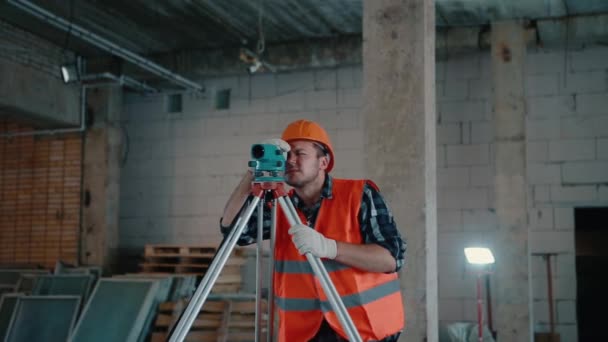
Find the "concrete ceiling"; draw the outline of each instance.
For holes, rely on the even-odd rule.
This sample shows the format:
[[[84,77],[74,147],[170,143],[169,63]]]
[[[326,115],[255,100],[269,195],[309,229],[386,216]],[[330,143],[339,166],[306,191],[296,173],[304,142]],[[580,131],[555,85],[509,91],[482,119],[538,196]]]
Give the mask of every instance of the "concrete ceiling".
[[[259,28],[262,28],[266,47],[282,45],[307,44],[330,40],[330,45],[341,39],[361,41],[362,23],[362,0],[132,0],[34,0],[30,2],[60,17],[139,55],[154,59],[170,68],[176,66],[169,62],[184,53],[196,54],[197,58],[212,51],[246,47],[254,51],[259,40]],[[563,40],[566,35],[574,35],[570,41],[580,41],[608,44],[608,0],[436,0],[436,22],[439,33],[471,27],[474,33],[468,35],[476,43],[479,28],[497,20],[512,19],[526,19],[536,28],[538,38],[546,43]],[[0,0],[0,18],[27,31],[31,32],[63,48],[92,59],[106,58],[111,55],[67,32],[56,28],[14,6],[6,0]],[[182,68],[182,72],[193,75],[188,69]],[[360,53],[360,48],[354,48],[354,53]],[[201,71],[196,76],[206,75]],[[438,50],[441,43],[438,36]]]
[[[359,35],[362,30],[362,0],[192,0],[188,1],[112,0],[36,0],[31,2],[69,21],[73,22],[134,52],[145,55],[187,50],[208,49],[230,46],[253,45],[257,42],[260,15],[266,43],[271,44],[348,35]],[[436,21],[438,27],[479,26],[498,20],[517,18],[536,20],[608,13],[608,0],[438,0],[436,4]],[[84,55],[94,55],[97,50],[83,48],[75,37],[70,40],[66,32],[55,30],[38,19],[5,2],[0,3],[0,18],[61,45],[80,49]]]

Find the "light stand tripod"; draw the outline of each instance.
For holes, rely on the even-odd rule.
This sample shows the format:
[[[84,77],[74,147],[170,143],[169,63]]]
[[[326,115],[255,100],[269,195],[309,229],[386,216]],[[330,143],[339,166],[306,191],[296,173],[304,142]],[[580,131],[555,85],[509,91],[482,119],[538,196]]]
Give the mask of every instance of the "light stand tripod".
[[[259,182],[253,181],[252,192],[253,197],[250,203],[238,218],[234,227],[224,239],[209,268],[182,315],[171,333],[170,342],[182,342],[185,338],[225,264],[236,245],[238,239],[244,230],[254,210],[258,207],[258,251],[257,272],[258,276],[256,290],[256,342],[261,342],[262,330],[259,326],[261,322],[261,278],[259,274],[261,270],[260,254],[263,229],[263,220],[264,200],[268,192],[273,195],[271,238],[271,253],[270,266],[272,270],[274,262],[272,258],[274,249],[274,241],[276,222],[276,203],[278,202],[288,220],[290,225],[299,224],[301,221],[293,204],[284,189],[282,182]],[[336,314],[350,341],[362,341],[350,316],[328,274],[321,260],[307,252],[306,257],[315,275],[319,280],[332,308]],[[273,313],[274,309],[273,286],[271,281],[269,290],[268,321],[267,340],[272,342],[273,326]]]
[[[478,341],[483,342],[483,313],[482,290],[482,275],[491,273],[490,265],[494,264],[495,260],[491,250],[489,248],[481,247],[469,247],[464,249],[465,254],[468,264],[469,262],[474,268],[477,274],[477,280],[476,284],[477,294],[477,309],[478,331]],[[489,316],[490,312],[488,312]]]

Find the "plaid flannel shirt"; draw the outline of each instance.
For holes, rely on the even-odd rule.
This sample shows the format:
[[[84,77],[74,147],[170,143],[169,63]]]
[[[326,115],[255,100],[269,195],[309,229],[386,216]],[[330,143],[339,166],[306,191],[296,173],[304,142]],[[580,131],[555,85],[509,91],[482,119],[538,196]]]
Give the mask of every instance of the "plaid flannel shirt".
[[[387,249],[396,261],[396,272],[404,265],[406,245],[397,228],[390,210],[380,193],[366,183],[364,189],[358,217],[364,244],[377,244]],[[332,178],[327,174],[321,193],[321,198],[311,207],[307,207],[294,191],[291,199],[295,207],[301,211],[307,219],[305,223],[313,228],[323,199],[332,197]],[[247,245],[257,242],[257,210],[254,211],[237,243],[241,245]],[[270,210],[264,210],[263,235],[264,239],[270,239],[271,214]],[[232,227],[225,227],[220,225],[222,233],[226,236]],[[241,209],[241,213],[250,203],[252,196],[250,196]]]

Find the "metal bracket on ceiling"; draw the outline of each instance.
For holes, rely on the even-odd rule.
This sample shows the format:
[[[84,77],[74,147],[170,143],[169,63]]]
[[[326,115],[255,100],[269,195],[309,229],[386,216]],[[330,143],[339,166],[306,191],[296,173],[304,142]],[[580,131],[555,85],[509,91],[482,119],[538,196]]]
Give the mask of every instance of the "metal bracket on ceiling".
[[[173,72],[154,62],[122,47],[80,26],[64,19],[26,0],[8,0],[9,3],[38,18],[81,39],[109,53],[136,65],[141,68],[181,86],[196,91],[200,92],[204,91],[204,87],[199,84]]]
[[[250,75],[256,72],[261,68],[266,69],[271,72],[276,72],[276,66],[273,65],[263,60],[260,55],[246,48],[242,47],[240,50],[240,54],[239,57],[244,63],[248,64],[247,70]]]
[[[94,85],[94,82],[105,80],[109,80],[117,83],[117,84],[126,86],[136,90],[141,90],[146,93],[158,93],[159,90],[148,85],[142,82],[136,80],[130,77],[122,75],[118,76],[108,72],[97,74],[90,74],[79,77],[81,81],[87,84],[91,81]]]

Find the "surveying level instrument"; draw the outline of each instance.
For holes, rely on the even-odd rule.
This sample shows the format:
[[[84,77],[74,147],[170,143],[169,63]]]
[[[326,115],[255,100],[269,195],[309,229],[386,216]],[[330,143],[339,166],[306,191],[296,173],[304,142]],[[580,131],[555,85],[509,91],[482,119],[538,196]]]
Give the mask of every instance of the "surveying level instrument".
[[[285,158],[281,149],[277,146],[273,144],[254,144],[251,149],[251,156],[254,160],[249,161],[248,165],[252,170],[254,177],[254,182],[283,182],[284,178],[285,164]]]
[[[266,332],[266,342],[273,342],[274,324],[274,286],[273,282],[274,262],[274,249],[276,233],[277,201],[283,211],[291,226],[302,223],[292,202],[284,188],[285,157],[282,150],[274,144],[254,144],[251,150],[252,159],[248,164],[252,170],[254,177],[251,193],[253,197],[247,207],[238,217],[229,234],[225,236],[212,262],[185,309],[170,333],[170,342],[183,342],[210,293],[213,286],[231,254],[257,206],[257,219],[258,223],[256,257],[256,311],[255,342],[263,342],[263,332]],[[361,338],[341,298],[320,258],[306,252],[305,256],[327,297],[332,309],[336,314],[350,341],[361,342]],[[268,310],[267,328],[262,330],[262,282],[263,278],[262,261],[263,221],[264,206],[267,196],[272,194],[271,209],[271,227],[270,236]]]

